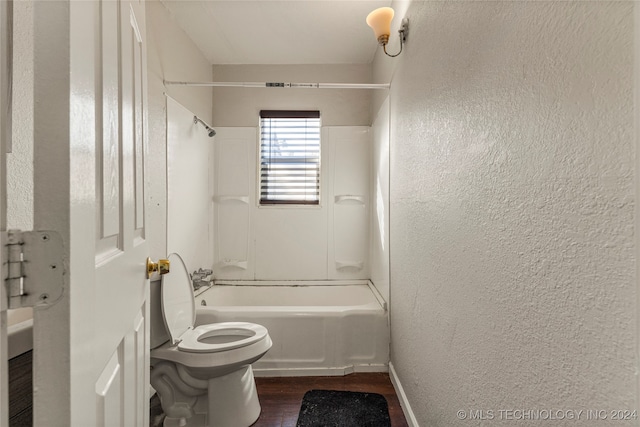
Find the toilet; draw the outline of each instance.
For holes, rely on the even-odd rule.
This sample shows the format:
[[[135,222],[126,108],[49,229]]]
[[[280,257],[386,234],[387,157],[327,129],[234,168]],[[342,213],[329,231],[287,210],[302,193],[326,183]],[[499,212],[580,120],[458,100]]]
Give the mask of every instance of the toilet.
[[[261,358],[273,345],[266,327],[254,323],[238,322],[222,322],[194,327],[195,317],[195,301],[190,278],[182,258],[177,254],[171,254],[168,258],[171,264],[171,273],[162,276],[161,297],[162,316],[169,339],[151,349],[151,385],[158,392],[165,415],[164,426],[248,427],[256,421],[261,411],[251,364]],[[151,344],[158,340],[152,328]]]

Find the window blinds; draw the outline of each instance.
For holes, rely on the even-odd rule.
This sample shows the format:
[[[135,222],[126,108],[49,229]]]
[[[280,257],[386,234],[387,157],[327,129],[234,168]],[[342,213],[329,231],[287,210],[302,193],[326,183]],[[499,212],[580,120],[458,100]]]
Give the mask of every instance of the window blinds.
[[[319,111],[283,111],[261,110],[260,115],[261,140],[260,147],[260,205],[277,204],[319,204],[320,196],[320,115]]]

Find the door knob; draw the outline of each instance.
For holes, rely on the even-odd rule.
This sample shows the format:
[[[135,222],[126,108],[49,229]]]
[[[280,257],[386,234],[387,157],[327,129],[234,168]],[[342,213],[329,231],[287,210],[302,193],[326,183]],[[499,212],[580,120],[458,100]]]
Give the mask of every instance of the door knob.
[[[161,275],[166,274],[170,272],[170,261],[167,259],[159,259],[157,263],[152,261],[148,256],[146,263],[147,269],[147,278],[150,278],[153,273],[157,272]]]

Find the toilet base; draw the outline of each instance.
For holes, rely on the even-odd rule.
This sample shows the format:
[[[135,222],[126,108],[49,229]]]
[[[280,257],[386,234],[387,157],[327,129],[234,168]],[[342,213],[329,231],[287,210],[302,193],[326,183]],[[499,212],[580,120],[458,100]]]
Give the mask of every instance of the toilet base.
[[[202,408],[207,413],[197,410],[204,403],[201,397],[193,409],[195,413],[192,417],[184,419],[166,417],[162,426],[167,427],[249,427],[258,419],[261,410],[251,364],[238,370],[226,375],[208,380],[208,392],[206,397],[209,409]]]
[[[166,417],[163,423],[163,427],[182,427],[186,426],[191,427],[207,427],[206,418],[206,414],[197,414],[192,417],[188,419],[184,419],[172,418]]]
[[[261,410],[258,398],[255,382],[251,365],[248,366],[224,376],[211,379],[209,382],[208,392],[209,398],[209,427],[247,427],[254,423],[259,417]]]

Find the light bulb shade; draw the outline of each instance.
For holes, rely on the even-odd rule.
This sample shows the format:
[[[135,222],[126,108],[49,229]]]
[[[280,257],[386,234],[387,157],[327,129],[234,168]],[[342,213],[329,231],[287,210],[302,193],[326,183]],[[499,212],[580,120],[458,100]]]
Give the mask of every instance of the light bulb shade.
[[[366,23],[373,29],[376,39],[378,39],[382,36],[389,36],[391,32],[391,22],[393,18],[394,14],[394,10],[389,7],[381,7],[370,12],[366,19]]]

